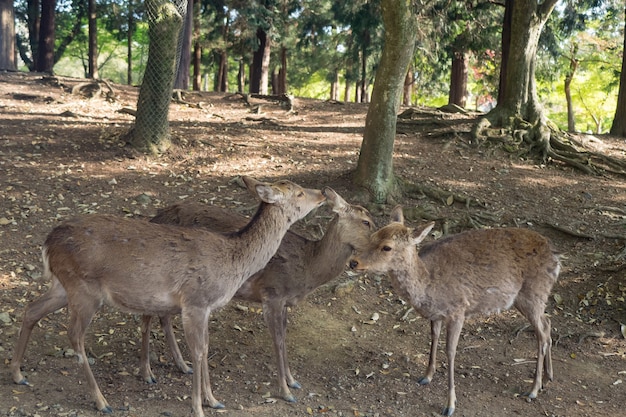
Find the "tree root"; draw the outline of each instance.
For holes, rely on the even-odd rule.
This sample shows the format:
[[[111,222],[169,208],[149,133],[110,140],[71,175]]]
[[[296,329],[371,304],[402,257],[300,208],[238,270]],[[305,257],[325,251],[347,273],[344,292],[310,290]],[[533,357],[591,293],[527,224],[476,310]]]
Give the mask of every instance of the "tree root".
[[[474,126],[472,133],[473,143],[479,145],[488,143],[500,145],[505,151],[526,157],[539,157],[543,163],[553,160],[561,162],[587,174],[599,175],[605,172],[626,177],[626,161],[596,152],[583,149],[583,145],[575,141],[571,135],[563,132],[540,117],[538,122],[533,124],[516,117],[505,118],[500,113],[492,117],[486,116],[480,119]],[[505,127],[493,128],[497,124]]]

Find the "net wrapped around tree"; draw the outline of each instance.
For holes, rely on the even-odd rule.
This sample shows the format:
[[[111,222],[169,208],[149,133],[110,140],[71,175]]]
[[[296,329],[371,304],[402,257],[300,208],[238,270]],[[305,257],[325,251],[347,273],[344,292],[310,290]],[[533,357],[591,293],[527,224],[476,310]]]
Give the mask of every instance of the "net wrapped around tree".
[[[177,69],[180,55],[182,29],[187,7],[187,0],[146,0],[145,4],[148,23],[149,45],[148,59],[138,99],[135,125],[129,134],[129,141],[133,147],[148,153],[156,154],[164,152],[171,145],[168,113]]]

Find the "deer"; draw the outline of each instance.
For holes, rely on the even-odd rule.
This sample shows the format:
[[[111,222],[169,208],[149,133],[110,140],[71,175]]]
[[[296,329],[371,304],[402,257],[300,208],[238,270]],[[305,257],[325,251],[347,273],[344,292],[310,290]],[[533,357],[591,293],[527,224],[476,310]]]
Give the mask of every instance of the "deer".
[[[417,381],[421,386],[430,383],[435,374],[437,346],[442,325],[446,324],[446,351],[448,362],[448,388],[447,403],[442,414],[449,417],[454,413],[456,405],[454,367],[457,344],[465,319],[480,314],[494,314],[515,307],[530,323],[535,331],[537,343],[537,360],[534,380],[531,390],[524,395],[533,400],[543,386],[543,370],[549,380],[553,379],[551,352],[551,323],[545,312],[547,300],[561,269],[559,256],[547,238],[536,232],[522,228],[475,229],[442,238],[418,250],[417,246],[426,238],[434,226],[434,221],[415,229],[405,226],[401,205],[392,210],[390,223],[373,234],[365,250],[355,254],[350,261],[350,267],[354,270],[388,274],[398,292],[407,299],[419,314],[430,321],[431,327],[430,355],[426,374]]]
[[[203,229],[151,223],[144,220],[97,214],[79,216],[56,227],[48,234],[42,249],[44,275],[52,281],[49,290],[27,306],[10,366],[14,383],[29,384],[20,368],[30,334],[34,326],[43,316],[68,305],[69,314],[68,335],[86,379],[88,388],[98,410],[107,414],[112,412],[95,379],[87,359],[84,340],[87,328],[96,312],[105,304],[125,312],[163,316],[181,313],[186,341],[190,351],[192,366],[198,371],[193,373],[191,402],[194,417],[204,417],[203,404],[215,409],[225,408],[212,394],[208,369],[208,321],[211,313],[227,304],[245,280],[264,267],[275,253],[289,227],[326,200],[320,190],[304,188],[288,180],[266,183],[244,176],[242,180],[250,192],[260,200],[256,214],[241,230],[228,234],[221,234]]]
[[[277,252],[265,267],[247,280],[234,295],[235,299],[261,303],[264,318],[272,339],[277,366],[279,396],[288,402],[298,401],[289,388],[300,389],[302,385],[293,377],[288,363],[286,346],[287,308],[295,306],[318,287],[334,279],[345,270],[353,250],[365,246],[376,225],[369,212],[361,206],[349,204],[330,187],[325,187],[322,192],[335,215],[321,240],[310,240],[292,231],[287,232]],[[223,208],[197,203],[179,203],[161,210],[150,222],[225,231],[236,229],[247,221],[244,217]],[[152,316],[144,315],[142,322],[141,374],[147,383],[156,382],[150,367],[149,355],[150,323]],[[183,373],[192,372],[183,359],[174,336],[170,316],[160,316],[160,321],[168,344],[177,365]]]

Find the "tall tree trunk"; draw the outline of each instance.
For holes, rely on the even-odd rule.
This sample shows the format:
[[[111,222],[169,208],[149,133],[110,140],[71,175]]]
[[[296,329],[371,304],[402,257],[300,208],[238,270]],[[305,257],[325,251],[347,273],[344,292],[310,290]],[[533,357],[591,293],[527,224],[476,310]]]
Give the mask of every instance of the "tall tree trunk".
[[[361,62],[361,74],[360,97],[360,102],[367,102],[367,91],[366,93],[367,83],[366,79],[367,75],[366,73],[367,71],[367,45],[369,42],[369,32],[366,32],[364,38],[364,44],[362,49]]]
[[[187,90],[189,87],[189,82],[191,62],[191,50],[194,21],[194,5],[193,0],[187,0],[187,5],[184,20],[184,24],[181,35],[183,37],[179,40],[180,44],[180,55],[178,61],[178,65],[176,77],[174,84],[175,89]]]
[[[466,51],[454,51],[453,53],[451,69],[451,80],[449,96],[449,104],[454,104],[465,109],[467,96],[467,82],[469,59],[468,55]]]
[[[394,176],[392,159],[396,130],[397,113],[399,108],[408,67],[413,55],[417,30],[417,18],[413,3],[405,0],[381,0],[382,15],[385,31],[385,40],[381,59],[376,74],[372,97],[366,118],[364,135],[353,183],[368,190],[371,198],[374,202],[385,202],[397,192],[397,183]]]
[[[42,0],[41,7],[42,7],[39,31],[38,56],[37,61],[36,72],[53,73],[54,61],[55,31],[55,12],[56,0]]]
[[[350,101],[351,90],[352,82],[351,82],[347,79],[346,78],[345,85],[344,93],[344,97],[343,101],[347,103],[348,102]]]
[[[330,100],[337,101],[339,101],[339,73],[336,69],[332,71],[332,78],[330,88]]]
[[[15,34],[14,6],[12,0],[0,0],[0,32],[2,36],[0,40],[0,70],[16,71]]]
[[[170,138],[168,116],[176,69],[178,39],[183,23],[183,18],[174,5],[167,0],[146,0],[145,4],[148,16],[152,16],[148,21],[149,48],[147,64],[137,103],[137,114],[134,128],[130,133],[129,140],[132,146],[142,151],[154,154],[164,152],[171,145]]]
[[[98,56],[97,29],[96,0],[88,0],[88,65],[88,78],[96,79],[99,78],[98,71],[98,62],[97,64]]]
[[[625,9],[625,20],[624,43],[622,55],[622,65],[621,69],[620,82],[617,105],[615,114],[610,132],[613,135],[624,137],[626,137],[626,7]]]

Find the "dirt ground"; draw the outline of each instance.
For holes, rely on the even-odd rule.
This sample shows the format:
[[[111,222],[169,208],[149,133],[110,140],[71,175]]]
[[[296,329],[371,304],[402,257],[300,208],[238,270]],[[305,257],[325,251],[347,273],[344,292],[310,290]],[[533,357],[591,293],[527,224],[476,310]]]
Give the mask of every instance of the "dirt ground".
[[[167,205],[188,199],[217,205],[251,215],[257,202],[232,179],[245,174],[269,181],[285,178],[309,187],[331,186],[348,201],[359,202],[349,179],[357,161],[367,107],[362,104],[345,104],[299,99],[291,113],[272,102],[258,100],[247,107],[241,97],[207,93],[185,94],[188,104],[171,104],[174,145],[168,154],[159,158],[145,157],[130,150],[119,138],[131,127],[133,118],[119,109],[136,106],[137,89],[114,85],[115,101],[108,101],[100,95],[90,99],[70,94],[79,79],[47,79],[38,74],[0,73],[0,359],[0,416],[98,416],[69,345],[64,308],[41,321],[28,346],[23,368],[32,386],[14,385],[8,367],[26,304],[44,292],[48,284],[41,280],[40,247],[48,232],[63,219],[81,213],[106,213],[147,219]],[[626,324],[625,297],[626,180],[612,176],[588,176],[556,163],[541,165],[488,146],[472,146],[468,132],[474,117],[421,109],[411,121],[399,123],[394,159],[396,173],[409,182],[447,190],[441,199],[415,193],[403,199],[410,225],[437,219],[436,230],[460,231],[470,227],[505,225],[531,228],[549,237],[562,254],[563,269],[546,309],[553,322],[554,381],[547,383],[537,399],[529,402],[518,396],[531,386],[536,348],[533,332],[524,328],[526,320],[514,311],[469,320],[465,325],[457,353],[457,416],[623,416],[626,405],[626,343],[621,323]],[[226,410],[205,409],[206,415],[263,416],[434,416],[444,408],[447,386],[444,344],[440,345],[438,372],[430,386],[416,384],[428,361],[429,323],[410,310],[384,277],[346,273],[321,288],[289,313],[288,345],[292,370],[303,388],[295,393],[299,401],[291,405],[276,397],[276,365],[259,305],[233,302],[211,318],[209,349],[212,387],[217,398],[226,405]],[[190,416],[191,376],[181,374],[173,363],[158,325],[152,330],[153,368],[159,383],[147,385],[138,377],[139,318],[104,308],[90,326],[86,342],[101,389],[118,416]],[[579,136],[579,140],[597,149],[625,159],[626,143],[619,138]],[[318,239],[331,216],[328,208],[320,208],[297,226],[304,235]],[[392,205],[371,207],[379,226],[386,224]],[[178,320],[175,326],[185,358],[189,357]]]

